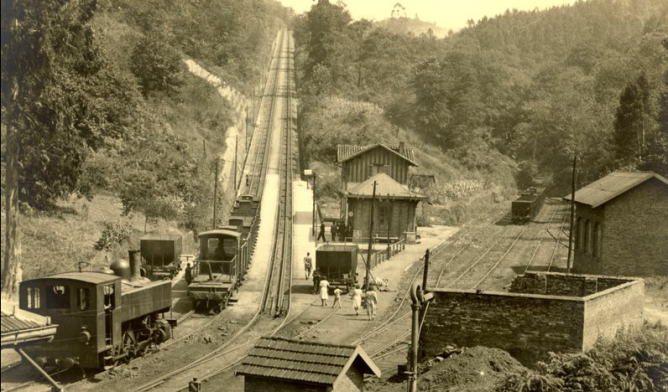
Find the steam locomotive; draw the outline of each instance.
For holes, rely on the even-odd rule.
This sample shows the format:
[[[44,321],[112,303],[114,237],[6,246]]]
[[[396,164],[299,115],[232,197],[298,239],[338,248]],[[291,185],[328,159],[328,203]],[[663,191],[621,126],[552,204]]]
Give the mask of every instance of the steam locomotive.
[[[123,362],[128,362],[134,357],[143,355],[145,351],[170,339],[172,335],[172,328],[165,316],[171,306],[172,290],[170,281],[166,280],[153,282],[141,277],[141,262],[138,251],[130,251],[130,261],[118,260],[100,272],[68,272],[22,282],[19,291],[19,305],[21,309],[51,318],[52,323],[59,325],[53,342],[33,345],[25,349],[42,366],[55,366],[61,369],[77,366],[92,369],[106,369]]]

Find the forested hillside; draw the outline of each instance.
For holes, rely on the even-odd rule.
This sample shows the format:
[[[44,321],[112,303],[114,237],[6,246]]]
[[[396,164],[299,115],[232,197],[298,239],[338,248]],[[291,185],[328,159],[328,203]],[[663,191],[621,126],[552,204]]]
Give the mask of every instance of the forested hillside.
[[[131,0],[108,1],[78,0],[2,1],[2,161],[7,157],[8,140],[16,140],[21,209],[27,219],[51,215],[58,216],[71,209],[61,202],[74,194],[91,199],[100,192],[122,202],[122,215],[141,215],[150,223],[165,220],[175,221],[183,230],[201,230],[211,224],[215,160],[224,146],[226,128],[234,123],[235,117],[229,102],[204,81],[188,73],[183,60],[191,58],[251,98],[267,65],[271,43],[287,12],[281,5],[270,0],[213,0],[206,2]],[[121,239],[128,236],[126,217],[114,217],[105,230]],[[33,276],[35,271],[29,256],[24,261],[25,277]],[[64,255],[63,262],[71,269],[73,255]],[[36,230],[23,236],[49,236]],[[3,204],[6,175],[3,163]]]
[[[307,148],[315,156],[331,159],[331,151],[321,151],[324,144],[317,128],[320,118],[329,118],[331,97],[356,102],[367,102],[382,108],[383,120],[370,123],[356,116],[338,117],[340,122],[360,123],[365,130],[349,142],[393,140],[402,129],[419,135],[421,142],[413,147],[432,146],[438,150],[443,162],[464,166],[473,175],[479,175],[494,181],[503,177],[509,159],[513,172],[523,178],[539,175],[554,176],[557,194],[568,193],[569,168],[575,154],[578,158],[579,184],[585,184],[608,172],[619,168],[653,170],[667,175],[668,117],[668,3],[661,0],[596,0],[540,11],[507,10],[504,14],[474,22],[458,33],[439,38],[431,34],[414,35],[394,33],[385,28],[388,24],[352,20],[346,10],[323,0],[294,22],[300,68],[300,85],[302,96],[301,123]],[[445,168],[436,168],[442,182],[458,175]],[[330,121],[329,128],[334,129],[340,124]],[[335,143],[343,140],[325,136]]]

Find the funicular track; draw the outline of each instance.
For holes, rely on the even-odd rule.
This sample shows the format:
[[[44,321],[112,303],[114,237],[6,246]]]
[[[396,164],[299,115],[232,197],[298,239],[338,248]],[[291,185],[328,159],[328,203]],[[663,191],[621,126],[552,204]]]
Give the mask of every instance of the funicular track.
[[[272,97],[268,108],[260,109],[258,118],[266,119],[253,137],[255,146],[249,152],[244,171],[247,175],[247,180],[242,182],[239,193],[261,199],[268,170],[271,147],[271,130],[275,121],[274,117],[280,113],[280,98],[285,97],[284,107],[286,116],[281,122],[281,134],[282,146],[279,172],[280,176],[280,199],[277,207],[276,236],[272,251],[271,264],[268,268],[261,300],[257,310],[252,319],[223,344],[189,364],[166,374],[135,389],[132,391],[165,390],[179,390],[188,388],[182,380],[192,378],[185,375],[196,375],[203,381],[232,368],[238,364],[245,354],[261,336],[272,335],[282,328],[286,323],[299,315],[292,317],[289,312],[291,279],[292,241],[292,180],[293,176],[292,137],[292,112],[290,100],[292,85],[289,74],[292,54],[291,41],[288,33],[284,31],[279,34],[274,55],[276,60],[265,89],[265,96]],[[285,316],[281,319],[262,322],[262,313]],[[285,87],[281,88],[281,72],[287,72]]]

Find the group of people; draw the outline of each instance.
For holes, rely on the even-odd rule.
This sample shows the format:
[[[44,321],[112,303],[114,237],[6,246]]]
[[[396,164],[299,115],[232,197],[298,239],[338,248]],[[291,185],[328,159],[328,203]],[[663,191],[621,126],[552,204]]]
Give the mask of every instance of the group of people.
[[[356,285],[349,294],[352,300],[352,304],[356,314],[359,315],[360,308],[362,308],[362,299],[364,299],[369,320],[375,319],[377,312],[378,297],[374,286],[370,285],[365,293],[361,290],[360,285]],[[316,268],[313,272],[313,295],[320,294],[321,306],[328,306],[329,292],[330,284],[327,280],[327,276],[321,275],[320,271]],[[304,258],[305,279],[309,279],[313,265],[310,253]],[[342,307],[341,300],[342,290],[338,287],[333,290],[334,298],[333,308],[337,306],[340,308]]]
[[[350,225],[346,226],[343,222],[336,221],[331,227],[331,238],[332,242],[338,241],[344,241],[346,237],[352,237],[352,226]],[[321,222],[318,236],[316,242],[320,240],[327,242],[325,233],[326,227],[324,223],[325,222]]]

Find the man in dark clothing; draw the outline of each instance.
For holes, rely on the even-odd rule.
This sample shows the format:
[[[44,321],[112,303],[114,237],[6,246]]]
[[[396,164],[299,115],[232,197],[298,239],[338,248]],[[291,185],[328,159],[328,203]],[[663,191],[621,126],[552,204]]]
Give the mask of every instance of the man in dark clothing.
[[[313,273],[313,290],[314,294],[318,294],[319,290],[320,280],[321,280],[321,276],[320,272],[318,268],[317,267]]]
[[[193,280],[192,272],[192,268],[190,263],[188,263],[186,268],[185,271],[185,278],[188,286],[189,285],[190,285]]]
[[[318,236],[316,240],[316,242],[322,238],[322,242],[326,242],[325,233],[325,226],[324,222],[321,222],[319,235]]]

